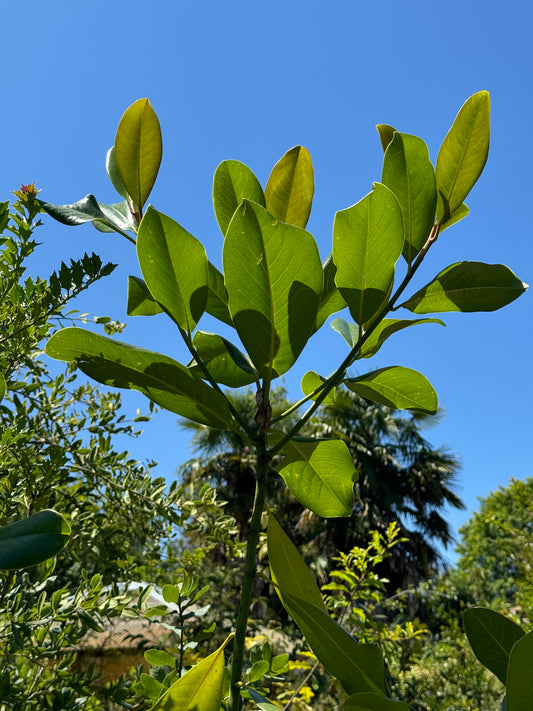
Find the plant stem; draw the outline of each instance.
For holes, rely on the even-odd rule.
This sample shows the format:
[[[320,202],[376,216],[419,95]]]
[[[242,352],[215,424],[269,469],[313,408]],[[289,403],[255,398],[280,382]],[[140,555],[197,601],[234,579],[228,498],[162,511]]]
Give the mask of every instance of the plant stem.
[[[262,446],[262,450],[258,452],[255,495],[247,542],[244,574],[241,595],[236,623],[231,674],[230,699],[229,711],[240,711],[242,704],[240,693],[244,655],[244,651],[249,613],[253,590],[253,586],[256,575],[256,558],[268,476],[271,458]]]

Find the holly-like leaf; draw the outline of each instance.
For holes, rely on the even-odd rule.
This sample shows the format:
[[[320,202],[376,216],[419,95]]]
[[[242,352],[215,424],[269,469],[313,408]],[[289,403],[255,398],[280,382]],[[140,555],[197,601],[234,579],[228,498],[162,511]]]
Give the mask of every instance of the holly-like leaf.
[[[163,309],[153,297],[144,280],[134,276],[128,276],[127,312],[128,316],[149,316],[163,313]]]
[[[201,359],[207,367],[210,374],[216,382],[234,388],[243,387],[259,380],[259,376],[246,355],[241,352],[236,346],[222,336],[212,333],[197,331],[193,340],[193,344]],[[196,361],[191,361],[187,367],[199,377],[205,378],[203,371]]]
[[[312,235],[300,228],[280,222],[258,204],[244,200],[231,221],[224,241],[223,260],[229,308],[233,323],[256,369],[269,381],[283,374],[293,365],[313,331],[323,282],[323,273],[317,246]]]
[[[301,383],[301,388],[304,395],[308,396],[320,386],[327,381],[325,378],[314,371],[309,371],[303,375]],[[335,388],[334,387],[322,401],[325,404],[333,404],[335,400]],[[317,400],[319,392],[310,399]]]
[[[434,318],[424,318],[422,319],[383,319],[372,332],[361,348],[360,358],[368,358],[376,354],[387,339],[395,333],[415,325],[432,323],[444,326],[446,325],[442,320]]]
[[[61,551],[66,544],[70,535],[70,526],[62,516],[54,510],[46,509],[20,520],[14,522],[0,528],[0,570],[15,570],[34,566],[54,556]]]
[[[458,311],[462,312],[493,311],[503,307],[517,298],[528,288],[506,265],[491,265],[478,262],[469,262],[465,261],[451,265],[438,274],[433,280],[400,306],[419,314]]]
[[[352,207],[337,213],[335,217],[333,236],[333,257],[337,270],[335,281],[350,310],[351,315],[357,324],[362,325],[371,320],[385,303],[393,284],[395,265],[402,251],[404,240],[404,230],[401,209],[393,193],[384,185],[375,182],[373,191]]]
[[[216,428],[227,429],[232,427],[232,420],[225,397],[192,374],[186,367],[167,356],[132,346],[80,328],[65,328],[55,333],[50,339],[46,347],[47,354],[53,358],[69,362],[75,361],[77,365],[85,374],[106,385],[140,391],[148,398],[170,411],[194,421]]]
[[[219,165],[215,172],[213,184],[213,201],[216,218],[224,237],[230,222],[237,208],[245,198],[264,206],[265,206],[265,198],[261,185],[252,171],[244,164],[235,160],[226,160]]]
[[[115,161],[125,189],[137,211],[141,210],[146,202],[155,182],[160,166],[162,155],[162,141],[160,125],[157,116],[148,99],[140,99],[130,106],[123,115],[119,123],[115,140]]]
[[[304,228],[307,224],[311,209],[314,192],[314,172],[310,154],[303,146],[295,146],[287,152],[275,165],[268,180],[265,190],[265,206],[272,215],[281,221]]]
[[[353,378],[346,378],[343,382],[350,390],[365,398],[385,405],[395,409],[406,409],[431,414],[436,414],[438,407],[438,400],[436,392],[426,377],[417,371],[399,366],[390,366],[372,372],[365,375]]]

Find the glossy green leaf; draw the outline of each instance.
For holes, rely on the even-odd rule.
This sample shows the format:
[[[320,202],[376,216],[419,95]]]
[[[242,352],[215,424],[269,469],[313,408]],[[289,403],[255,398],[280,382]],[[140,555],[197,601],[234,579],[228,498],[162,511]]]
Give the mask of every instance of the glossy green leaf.
[[[442,232],[449,227],[457,223],[466,217],[470,213],[468,206],[464,203],[462,203],[447,220],[443,222],[440,226],[440,232]]]
[[[264,660],[259,660],[253,664],[251,668],[248,673],[248,681],[252,683],[257,681],[263,677],[269,671],[270,667],[269,663]]]
[[[278,219],[289,224],[304,228],[307,224],[311,209],[314,192],[314,172],[310,154],[303,146],[295,146],[287,152],[275,165],[268,180],[265,190],[266,209]]]
[[[336,318],[331,323],[331,328],[340,334],[348,344],[351,349],[355,347],[359,339],[360,329],[356,324],[348,322],[341,318]]]
[[[387,151],[387,148],[393,139],[396,129],[388,124],[377,124],[376,128],[378,132],[383,152]]]
[[[170,666],[174,668],[176,660],[177,659],[167,652],[163,650],[155,649],[151,649],[144,652],[144,656],[146,661],[151,665],[156,666]]]
[[[208,295],[208,266],[204,245],[172,219],[150,206],[146,212],[139,227],[137,243],[137,253],[142,273],[149,290],[155,300],[161,304],[181,329],[191,334],[206,307]]]
[[[508,670],[506,683],[507,699],[507,711],[524,711],[531,708],[531,701],[533,698],[533,632],[529,632],[516,642],[510,653]]]
[[[309,395],[321,385],[326,382],[326,378],[325,378],[314,371],[308,371],[303,377],[301,383],[301,388],[304,395]],[[335,388],[333,388],[324,399],[322,402],[325,404],[333,404],[335,400]],[[318,393],[314,397],[313,395],[312,400],[316,400]]]
[[[6,388],[6,384],[4,376],[1,372],[0,374],[0,401],[2,400],[5,394]]]
[[[400,205],[403,219],[405,240],[402,255],[410,265],[426,242],[435,220],[435,212],[437,199],[435,174],[425,142],[416,136],[395,132],[393,139],[388,146],[384,157],[382,177],[382,181],[394,194]]]
[[[291,440],[283,446],[282,452],[285,456],[278,468],[280,474],[295,497],[306,507],[319,516],[328,517],[349,516],[352,512],[354,500],[353,486],[356,470],[350,453],[345,443],[340,440],[330,440],[308,441]]]
[[[386,694],[384,661],[382,654],[377,644],[360,644],[332,619],[328,613],[304,599],[298,597],[293,593],[285,592],[285,598],[290,613],[296,615],[295,621],[302,620],[305,626],[302,630],[313,652],[329,673],[338,679],[348,694],[370,691],[379,694]]]
[[[526,633],[519,626],[510,619],[491,609],[480,607],[475,607],[465,611],[463,615],[464,628],[471,647],[478,660],[498,678],[502,683],[506,684],[509,656],[514,644]]]
[[[335,280],[355,322],[361,326],[373,318],[384,304],[390,292],[394,278],[394,270],[396,262],[402,252],[404,240],[404,231],[401,210],[398,202],[391,191],[384,185],[375,182],[373,191],[353,206],[336,214],[333,233],[333,256],[337,269]]]
[[[395,333],[415,325],[428,324],[430,323],[445,326],[446,324],[439,319],[433,318],[424,318],[422,319],[383,319],[376,327],[362,346],[360,356],[362,358],[368,358],[376,354],[387,339]]]
[[[131,213],[127,201],[122,202],[109,205],[99,203],[99,208],[107,218],[107,222],[102,222],[98,220],[94,220],[92,224],[98,231],[112,233],[118,230],[126,231],[137,232],[138,225]]]
[[[27,568],[38,564],[58,554],[66,544],[70,535],[70,526],[62,516],[54,510],[45,509],[28,517],[0,527],[0,570],[13,570]]]
[[[439,151],[436,166],[436,177],[438,197],[437,216],[439,222],[446,222],[449,218],[460,206],[481,174],[488,156],[490,133],[490,97],[488,91],[480,91],[469,98],[461,108]]]
[[[111,182],[119,194],[127,201],[130,197],[126,189],[116,162],[115,148],[113,145],[108,151],[106,158],[106,171]]]
[[[232,428],[232,420],[225,397],[193,375],[186,367],[165,355],[135,347],[83,329],[75,328],[65,328],[55,333],[47,343],[46,352],[51,357],[68,362],[76,361],[78,367],[87,375],[104,384],[116,387],[138,390],[157,404],[181,416],[212,427],[224,429]]]
[[[208,296],[206,308],[206,312],[215,318],[231,326],[233,325],[228,306],[228,298],[223,276],[219,270],[208,260]]]
[[[320,297],[315,329],[316,331],[322,326],[329,316],[345,308],[346,303],[335,282],[335,278],[337,270],[335,263],[333,261],[333,255],[330,253],[323,265],[323,288]]]
[[[414,313],[433,313],[457,311],[463,312],[492,311],[499,309],[516,299],[528,288],[506,265],[491,265],[483,263],[466,261],[452,264],[441,272],[428,284],[400,306],[406,308]]]
[[[417,371],[399,366],[389,366],[355,378],[346,378],[343,382],[350,390],[363,397],[395,409],[405,409],[432,414],[436,414],[438,407],[438,400],[436,392],[426,377]]]
[[[169,687],[165,694],[154,704],[151,711],[220,711],[223,692],[224,672],[225,663],[223,650],[228,640],[226,640],[220,648],[197,664]]]
[[[400,701],[396,701],[381,695],[370,692],[364,692],[350,696],[342,705],[343,711],[411,711],[411,707],[404,702]]]
[[[228,340],[219,335],[201,331],[197,331],[193,340],[193,344],[203,362],[207,367],[210,374],[216,382],[231,387],[236,388],[251,384],[260,379],[247,356]],[[205,378],[203,371],[195,360],[187,365],[198,377]]]
[[[257,370],[269,381],[285,372],[293,365],[313,331],[323,282],[323,272],[317,246],[313,236],[300,228],[280,222],[258,204],[245,200],[236,212],[229,226],[224,244],[223,261],[229,308],[234,325]]]
[[[237,208],[245,198],[264,206],[265,206],[265,198],[261,185],[252,171],[244,164],[235,160],[226,160],[219,165],[215,172],[213,184],[213,201],[216,218],[224,237],[230,222]]]
[[[160,125],[157,116],[148,99],[140,99],[130,106],[123,115],[119,123],[115,140],[115,161],[125,189],[130,197],[136,210],[140,211],[146,202],[155,182],[160,166],[162,155],[162,141]]]
[[[122,215],[117,222],[113,221],[113,206],[105,206],[98,203],[93,195],[89,194],[77,202],[72,204],[58,205],[39,201],[41,208],[52,217],[63,224],[74,226],[90,222],[106,226],[112,231],[117,232],[131,239],[127,233],[132,227],[125,227]],[[108,210],[104,211],[106,207]]]
[[[153,297],[144,280],[134,276],[128,276],[127,312],[128,316],[147,316],[156,315],[163,312],[163,309]]]

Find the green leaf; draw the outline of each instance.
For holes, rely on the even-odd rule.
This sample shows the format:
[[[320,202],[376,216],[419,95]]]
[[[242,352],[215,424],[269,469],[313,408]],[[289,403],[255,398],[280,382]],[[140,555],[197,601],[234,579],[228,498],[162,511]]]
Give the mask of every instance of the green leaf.
[[[389,366],[355,378],[348,378],[344,380],[345,385],[354,392],[363,397],[396,409],[405,409],[432,414],[436,414],[438,407],[438,399],[435,391],[427,378],[417,371],[399,366]]]
[[[140,267],[149,290],[156,301],[160,303],[181,329],[191,334],[205,309],[208,296],[208,273],[207,258],[204,246],[193,236],[172,219],[149,206],[138,229],[137,250]]]
[[[268,180],[265,190],[266,208],[272,215],[283,222],[303,228],[307,225],[311,209],[314,192],[314,172],[310,154],[303,146],[295,146],[287,152],[275,165]]]
[[[308,371],[303,377],[301,383],[301,387],[303,394],[307,396],[322,384],[326,382],[326,378],[325,378],[314,371]],[[322,402],[325,404],[333,404],[335,400],[335,388],[333,388],[324,399]],[[312,400],[316,400],[318,393],[314,397],[313,395]]]
[[[164,685],[157,681],[155,678],[148,674],[142,672],[139,683],[142,688],[142,694],[153,700],[157,699],[166,689]]]
[[[125,229],[123,219],[121,216],[118,222],[113,221],[113,216],[115,213],[112,208],[116,206],[105,206],[98,203],[93,195],[89,194],[74,204],[56,205],[40,201],[39,202],[41,208],[52,217],[61,223],[71,226],[75,226],[90,222],[108,227],[111,231],[119,233],[131,240],[126,230],[133,228],[130,226]],[[104,208],[108,208],[106,212]]]
[[[388,124],[377,124],[376,128],[378,132],[382,148],[384,153],[389,145],[393,139],[396,129]]]
[[[55,333],[50,339],[46,347],[47,354],[53,358],[69,362],[76,361],[78,367],[87,375],[104,384],[116,387],[137,390],[164,408],[181,416],[211,427],[224,429],[231,428],[232,420],[225,397],[192,374],[186,367],[167,356],[119,342],[110,338],[78,328],[65,328]]]
[[[237,208],[245,198],[264,206],[265,206],[265,198],[261,185],[252,171],[244,164],[235,160],[226,160],[219,165],[215,172],[213,184],[213,201],[216,218],[223,235],[225,236],[230,222]]]
[[[250,695],[251,699],[255,702],[256,706],[263,711],[279,711],[282,707],[275,704],[258,693],[255,689],[251,688],[247,688],[246,690]]]
[[[465,218],[469,213],[469,209],[465,203],[462,203],[447,220],[442,223],[440,227],[440,232],[442,232],[449,227],[455,224]]]
[[[289,653],[285,653],[278,655],[274,656],[271,663],[271,673],[276,674],[284,673],[288,665],[289,657]]]
[[[426,242],[434,223],[437,198],[435,174],[425,142],[416,136],[396,132],[386,151],[383,164],[382,181],[394,194],[400,205],[403,219],[405,240],[402,255],[410,265]]]
[[[531,707],[531,701],[533,697],[533,632],[529,632],[516,642],[510,653],[507,677],[507,711],[524,711]]]
[[[333,255],[330,253],[323,265],[323,275],[324,279],[322,292],[320,296],[318,311],[316,321],[315,330],[317,330],[322,326],[329,316],[345,308],[346,302],[337,287],[335,282],[335,278],[337,270],[335,263],[333,261]]]
[[[363,692],[348,697],[342,706],[343,711],[411,711],[411,707],[404,702],[398,701],[370,692]]]
[[[5,394],[6,388],[6,382],[3,374],[1,372],[0,374],[0,401],[2,400]]]
[[[514,644],[526,633],[516,623],[493,610],[481,607],[476,607],[464,611],[463,620],[466,634],[473,651],[479,661],[496,676],[504,685],[506,684],[509,656]]]
[[[147,316],[156,315],[163,312],[162,308],[151,294],[144,280],[134,276],[128,276],[127,312],[128,316]]]
[[[99,203],[99,208],[106,217],[107,221],[105,223],[98,220],[93,221],[93,225],[98,231],[110,233],[117,232],[118,229],[125,231],[137,232],[138,225],[131,213],[127,201],[122,202],[109,205]]]
[[[119,194],[127,201],[130,197],[126,189],[116,162],[115,148],[113,145],[108,151],[106,158],[106,171],[111,182]]]
[[[453,264],[442,271],[428,284],[397,308],[404,307],[414,313],[433,313],[455,311],[465,312],[494,311],[510,303],[524,293],[527,287],[509,268],[502,264],[490,265],[485,263],[464,261]]]
[[[437,217],[439,223],[446,222],[460,206],[481,174],[488,156],[490,133],[490,97],[488,91],[480,91],[469,98],[461,108],[439,151],[436,166],[436,179],[438,196]]]
[[[360,358],[368,358],[376,354],[387,339],[395,333],[415,325],[432,323],[444,326],[447,325],[439,319],[433,318],[425,318],[421,319],[384,319],[377,325],[363,345],[361,349]]]
[[[280,474],[295,497],[306,507],[319,516],[328,517],[349,516],[352,512],[354,500],[353,486],[356,470],[350,453],[345,443],[339,440],[301,441],[291,440],[283,446],[282,452],[285,456],[278,468]]]
[[[360,329],[356,324],[348,322],[340,317],[335,319],[331,323],[331,328],[340,334],[345,340],[351,349],[355,347],[359,339]]]
[[[270,667],[269,663],[265,660],[261,660],[254,663],[251,668],[248,672],[248,681],[252,683],[257,681],[263,677],[269,671]]]
[[[217,382],[230,387],[236,388],[251,384],[260,379],[247,356],[228,340],[217,334],[201,331],[197,331],[193,340],[193,344],[202,360],[207,367],[210,374]],[[186,366],[199,377],[205,378],[204,372],[194,359]]]
[[[155,666],[170,666],[173,668],[175,667],[176,659],[172,655],[167,652],[163,650],[155,649],[151,649],[144,652],[144,658],[150,665]]]
[[[228,298],[223,276],[219,270],[208,260],[208,296],[206,308],[206,312],[215,318],[231,326],[233,325],[228,306]]]
[[[46,509],[20,520],[14,522],[0,528],[0,570],[13,570],[27,568],[38,564],[59,553],[66,544],[70,534],[70,526],[62,516],[54,510]]]
[[[140,211],[146,202],[156,180],[162,156],[162,141],[160,125],[157,116],[148,99],[140,99],[130,106],[123,115],[118,126],[115,142],[115,161],[125,189],[130,197],[136,210]]]
[[[317,246],[313,236],[304,230],[278,221],[258,204],[244,200],[231,221],[224,244],[223,261],[230,313],[235,327],[256,368],[268,382],[283,374],[293,365],[313,331],[323,282],[323,273]]]
[[[301,598],[287,592],[285,596],[290,614],[296,613],[295,620],[300,627],[299,619],[305,624],[301,629],[314,653],[329,673],[338,679],[348,694],[352,694],[368,691],[382,694],[386,694],[384,661],[382,654],[377,644],[360,644],[332,619],[326,611]]]
[[[404,230],[400,206],[393,193],[385,186],[375,182],[373,191],[352,207],[337,213],[335,217],[333,235],[333,256],[337,269],[335,281],[350,310],[351,315],[357,324],[362,325],[371,320],[385,303],[393,284],[395,263],[402,252],[404,240]]]
[[[229,637],[218,650],[204,659],[171,685],[164,695],[154,704],[151,711],[220,711],[223,692],[224,672],[224,655],[223,650],[228,641]]]

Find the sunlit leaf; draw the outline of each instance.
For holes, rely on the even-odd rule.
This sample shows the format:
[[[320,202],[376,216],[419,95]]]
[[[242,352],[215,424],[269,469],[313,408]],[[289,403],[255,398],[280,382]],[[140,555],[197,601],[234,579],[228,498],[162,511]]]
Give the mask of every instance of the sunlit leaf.
[[[128,316],[147,316],[156,315],[163,312],[163,309],[153,297],[143,279],[133,276],[128,276],[127,312]]]
[[[284,222],[304,228],[307,224],[311,209],[314,190],[314,172],[310,154],[303,146],[295,146],[284,155],[273,168],[265,189],[265,204],[268,211],[275,217]]]
[[[265,206],[265,197],[259,181],[251,170],[244,164],[235,160],[226,160],[219,165],[215,172],[213,184],[213,201],[216,218],[223,235],[225,235],[230,222],[237,208],[245,198],[264,206]]]
[[[372,372],[365,375],[353,378],[346,378],[343,382],[350,390],[365,398],[385,405],[395,409],[405,409],[432,414],[436,414],[438,407],[438,400],[436,392],[426,377],[417,371],[399,366],[390,366]]]
[[[116,206],[108,206],[99,204],[94,196],[89,194],[77,202],[72,204],[58,205],[39,201],[40,207],[52,217],[63,224],[71,226],[80,225],[88,222],[109,228],[110,231],[119,233],[131,240],[132,238],[127,233],[128,230],[134,230],[131,224],[126,225],[125,219],[121,212],[119,215]]]
[[[469,209],[465,203],[462,203],[447,220],[441,223],[440,230],[442,232],[449,227],[457,223],[466,217],[469,213]]]
[[[507,700],[506,711],[524,711],[531,707],[531,700],[533,697],[533,632],[529,632],[516,642],[511,651],[509,659],[509,663],[506,682]]]
[[[116,162],[115,148],[113,145],[109,150],[106,157],[106,171],[113,185],[119,194],[127,201],[130,197],[126,189]]]
[[[0,570],[13,570],[27,568],[38,564],[58,554],[66,544],[70,534],[70,526],[62,516],[54,510],[46,509],[25,518],[0,527]]]
[[[422,319],[383,319],[376,327],[362,346],[360,356],[362,358],[368,358],[376,354],[387,339],[395,333],[415,325],[428,324],[430,323],[445,326],[446,324],[439,319],[433,318],[424,318]]]
[[[357,343],[360,335],[360,329],[355,323],[350,323],[343,319],[338,317],[331,322],[331,328],[340,334],[352,350]]]
[[[193,344],[199,355],[207,367],[210,374],[216,382],[231,387],[236,388],[251,384],[260,379],[247,356],[228,340],[216,334],[201,331],[197,331],[193,340]],[[195,361],[191,361],[187,366],[199,377],[205,378],[203,371]]]
[[[378,132],[382,148],[385,153],[386,149],[393,139],[394,134],[397,130],[395,128],[387,124],[377,124],[376,128]]]
[[[309,395],[321,385],[326,382],[326,379],[314,371],[309,371],[303,375],[301,383],[301,388],[304,395]],[[333,404],[335,400],[335,389],[334,387],[322,401],[325,404]],[[318,396],[318,393],[311,398],[315,401]]]

